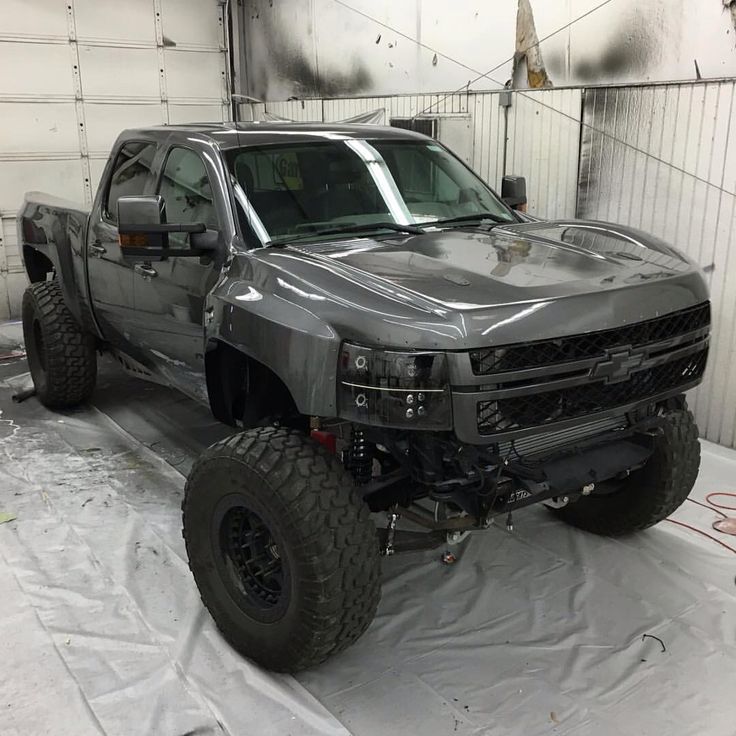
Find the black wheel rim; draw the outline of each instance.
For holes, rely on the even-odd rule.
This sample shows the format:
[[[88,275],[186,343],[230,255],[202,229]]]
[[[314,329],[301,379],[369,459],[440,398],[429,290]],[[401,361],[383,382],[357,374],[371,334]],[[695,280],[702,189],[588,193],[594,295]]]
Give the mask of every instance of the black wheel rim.
[[[219,503],[214,518],[216,544],[220,548],[216,557],[221,578],[239,607],[252,618],[264,622],[275,621],[283,616],[289,601],[289,569],[282,545],[272,529],[261,516],[252,510],[241,496],[230,496]]]

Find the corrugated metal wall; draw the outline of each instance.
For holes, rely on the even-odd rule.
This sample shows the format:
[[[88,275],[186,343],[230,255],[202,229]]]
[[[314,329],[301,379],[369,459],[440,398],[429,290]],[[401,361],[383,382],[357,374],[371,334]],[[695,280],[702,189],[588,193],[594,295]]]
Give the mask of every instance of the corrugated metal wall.
[[[522,175],[527,178],[529,211],[545,218],[556,219],[571,217],[575,214],[580,133],[581,90],[569,88],[518,92],[512,95],[512,104],[509,110],[508,141],[506,152],[506,173]]]
[[[265,113],[296,121],[313,122],[317,121],[332,122],[349,119],[357,115],[379,109],[386,110],[387,123],[389,118],[410,118],[420,114],[424,111],[430,116],[436,114],[444,115],[468,113],[470,95],[461,93],[448,94],[418,95],[405,95],[378,97],[291,100],[242,105],[242,109],[246,111],[246,118],[261,119]]]

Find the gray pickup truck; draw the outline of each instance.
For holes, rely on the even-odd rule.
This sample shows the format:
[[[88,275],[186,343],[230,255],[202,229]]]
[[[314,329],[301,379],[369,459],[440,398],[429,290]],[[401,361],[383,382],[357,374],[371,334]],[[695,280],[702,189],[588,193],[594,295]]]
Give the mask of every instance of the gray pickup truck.
[[[523,213],[525,182],[508,176],[500,197],[437,141],[408,131],[374,126],[276,123],[192,125],[126,130],[113,148],[91,211],[41,194],[29,193],[18,219],[22,252],[30,283],[23,300],[23,323],[31,373],[39,399],[51,409],[65,409],[88,399],[94,390],[97,352],[109,351],[132,375],[169,385],[210,406],[215,418],[234,427],[232,436],[206,450],[190,472],[183,507],[183,526],[189,562],[204,603],[227,639],[243,654],[274,670],[293,671],[315,665],[353,642],[370,625],[380,598],[380,555],[452,543],[527,505],[543,502],[562,520],[590,532],[618,536],[647,528],[673,512],[691,491],[699,466],[698,431],[683,394],[702,380],[708,350],[710,311],[706,285],[699,268],[669,245],[636,230],[592,221],[539,221]],[[378,531],[371,512],[384,514]]]

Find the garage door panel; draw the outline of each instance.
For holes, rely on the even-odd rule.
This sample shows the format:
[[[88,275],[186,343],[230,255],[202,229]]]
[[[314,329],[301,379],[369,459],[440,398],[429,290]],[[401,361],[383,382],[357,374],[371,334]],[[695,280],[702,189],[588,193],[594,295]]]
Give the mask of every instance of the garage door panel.
[[[0,263],[0,307],[12,303],[17,309],[17,290],[8,295],[9,283],[3,274],[21,267],[15,239],[15,214],[26,191],[39,190],[77,202],[89,201],[96,191],[114,141],[122,130],[171,122],[222,121],[225,90],[225,67],[222,4],[216,0],[0,0]],[[162,31],[164,35],[165,50],[155,47]]]
[[[222,54],[215,52],[190,52],[167,49],[165,53],[165,58],[167,81],[167,94],[171,98],[221,99],[225,93],[225,81]]]
[[[79,44],[79,54],[83,95],[89,97],[160,98],[158,55],[155,49],[122,48],[90,46]]]
[[[182,124],[200,122],[219,122],[223,120],[223,105],[179,105],[171,104],[169,107],[169,115],[170,123],[175,124]]]
[[[57,152],[79,152],[79,139],[75,106],[72,102],[51,103],[47,104],[34,102],[22,103],[0,103],[0,156],[5,153],[17,154],[22,153],[30,153],[39,154]]]
[[[80,159],[60,160],[7,161],[2,163],[2,176],[0,176],[0,211],[15,211],[21,206],[24,192],[38,190],[77,202],[84,202],[83,178]]]
[[[71,57],[68,44],[22,43],[0,42],[0,95],[5,96],[40,97],[74,97]]]
[[[115,140],[122,130],[129,128],[160,125],[165,122],[160,104],[115,104],[85,103],[84,108],[88,148],[89,152],[104,153],[109,152]]]
[[[20,308],[23,293],[28,283],[28,279],[25,272],[11,273],[2,274],[3,277],[0,283],[0,319],[19,319],[21,315]]]
[[[19,35],[37,37],[53,36],[64,38],[68,38],[67,4],[58,0],[33,0],[33,7],[31,13],[28,0],[1,0],[0,5],[0,31],[4,36]]]
[[[108,159],[108,156],[97,156],[99,157],[89,158],[90,180],[92,191],[96,193],[100,183],[104,169]]]
[[[91,39],[102,40],[155,43],[155,26],[153,4],[150,0],[126,0],[122,2],[113,3],[96,0],[74,0],[74,6],[77,37],[80,42]]]
[[[3,241],[2,245],[3,251],[0,255],[0,263],[5,262],[5,266],[8,271],[15,272],[22,270],[22,261],[18,247],[17,230],[15,217],[2,217],[2,227]]]
[[[165,36],[176,43],[181,44],[204,46],[215,49],[221,48],[223,35],[222,25],[219,20],[218,4],[216,0],[162,0],[162,29]],[[203,6],[209,5],[207,12],[203,12]]]

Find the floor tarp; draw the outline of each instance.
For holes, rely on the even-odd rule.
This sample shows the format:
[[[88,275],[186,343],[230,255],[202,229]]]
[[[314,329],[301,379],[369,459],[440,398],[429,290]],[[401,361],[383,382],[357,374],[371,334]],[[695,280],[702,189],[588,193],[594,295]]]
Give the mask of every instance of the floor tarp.
[[[731,736],[736,732],[736,555],[697,533],[666,522],[638,536],[620,540],[596,537],[564,526],[541,507],[518,513],[511,534],[501,526],[473,536],[459,547],[459,561],[449,568],[440,564],[438,551],[397,556],[383,561],[383,597],[375,622],[356,645],[319,668],[294,678],[266,673],[234,653],[220,637],[200,602],[189,571],[180,532],[180,505],[185,474],[197,452],[226,433],[204,409],[173,392],[128,378],[105,360],[92,406],[61,414],[47,411],[34,398],[14,405],[11,394],[30,383],[23,359],[10,353],[18,347],[18,325],[0,326],[0,376],[0,510],[18,518],[0,525],[0,700],[3,733],[34,734],[312,734],[524,734]],[[703,501],[706,492],[736,488],[736,453],[703,442],[703,467],[692,498]],[[717,514],[688,502],[673,516],[736,547],[736,540],[709,528]]]

